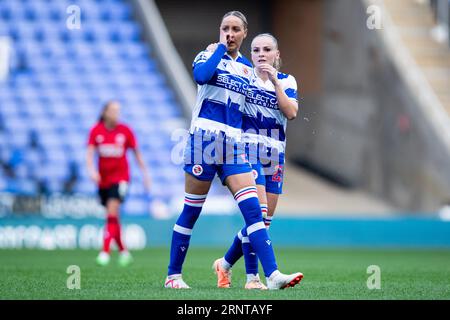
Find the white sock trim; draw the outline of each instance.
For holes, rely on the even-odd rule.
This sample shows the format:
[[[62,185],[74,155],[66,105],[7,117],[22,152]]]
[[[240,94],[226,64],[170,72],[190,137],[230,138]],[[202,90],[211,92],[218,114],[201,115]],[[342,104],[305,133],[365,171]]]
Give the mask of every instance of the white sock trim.
[[[226,270],[228,271],[229,270],[232,268],[232,265],[225,260],[225,258],[222,258],[221,263],[222,267]]]
[[[185,204],[194,207],[202,207],[204,203],[206,200],[207,195],[197,195],[193,194],[185,193]]]
[[[185,191],[185,197],[187,197],[195,199],[206,199],[207,195],[208,194],[200,195],[193,194],[187,193]]]
[[[247,283],[255,280],[260,280],[259,275],[260,274],[246,274],[247,279]]]
[[[250,186],[251,187],[246,187],[241,189],[235,193],[234,197],[237,202],[238,203],[239,203],[250,198],[254,197],[258,198],[257,191],[256,187]]]
[[[176,224],[175,224],[173,229],[174,231],[179,233],[181,234],[188,235],[192,235],[192,229],[190,229],[180,226]]]
[[[247,232],[248,236],[254,232],[255,232],[261,229],[265,229],[266,227],[263,221],[251,225],[248,227],[247,228]]]

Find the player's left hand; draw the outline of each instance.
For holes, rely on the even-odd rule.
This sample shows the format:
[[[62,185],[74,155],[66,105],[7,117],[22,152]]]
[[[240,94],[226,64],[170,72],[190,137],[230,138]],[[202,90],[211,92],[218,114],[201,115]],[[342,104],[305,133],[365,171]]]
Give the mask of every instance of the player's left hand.
[[[277,77],[278,71],[272,66],[268,64],[262,64],[257,67],[259,72],[266,72],[268,75],[270,81],[275,85],[278,83],[278,79]]]

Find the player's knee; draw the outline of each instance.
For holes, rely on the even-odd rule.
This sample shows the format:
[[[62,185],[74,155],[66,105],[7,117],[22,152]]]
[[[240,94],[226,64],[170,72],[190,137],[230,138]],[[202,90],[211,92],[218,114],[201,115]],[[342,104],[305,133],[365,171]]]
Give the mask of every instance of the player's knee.
[[[109,200],[108,201],[106,206],[107,210],[107,211],[109,215],[118,216],[119,212],[120,204],[119,200],[115,199],[111,199]]]

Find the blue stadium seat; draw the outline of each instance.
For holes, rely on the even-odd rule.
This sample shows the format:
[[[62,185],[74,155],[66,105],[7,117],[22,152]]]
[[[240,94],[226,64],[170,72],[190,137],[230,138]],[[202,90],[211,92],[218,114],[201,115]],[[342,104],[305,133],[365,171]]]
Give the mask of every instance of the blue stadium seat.
[[[5,180],[1,174],[0,177],[0,190],[5,190],[7,187],[6,181]]]
[[[28,132],[24,130],[23,131],[19,131],[13,132],[12,131],[6,132],[6,136],[8,143],[14,146],[22,148],[26,148],[28,144],[29,138]]]
[[[52,159],[48,161],[45,164],[40,166],[39,168],[34,168],[42,171],[39,173],[50,181],[54,180],[61,181],[62,181],[67,178],[68,174],[68,169],[67,162],[62,161],[58,161]]]
[[[18,117],[9,117],[7,121],[6,122],[6,127],[8,132],[25,132],[27,129],[28,131],[29,126],[22,118]]]
[[[127,199],[127,200],[124,204],[124,208],[122,209],[128,213],[128,214],[133,215],[148,215],[149,213],[149,202],[148,202],[144,199],[140,197],[131,197]]]
[[[62,192],[63,180],[67,177],[69,161],[77,161],[80,171],[80,181],[75,188],[78,193],[95,194],[96,188],[87,175],[85,160],[85,148],[89,130],[94,124],[104,103],[111,99],[118,99],[123,105],[123,118],[136,132],[145,159],[152,173],[158,177],[154,187],[161,197],[170,197],[163,189],[169,182],[173,188],[182,192],[183,185],[181,169],[169,164],[171,146],[170,137],[164,130],[164,121],[180,117],[180,108],[174,101],[173,94],[150,54],[151,47],[142,42],[140,25],[133,20],[132,5],[122,0],[76,0],[50,0],[0,1],[0,33],[12,35],[14,42],[14,51],[23,68],[20,72],[13,72],[9,80],[0,86],[0,118],[6,130],[0,133],[0,158],[9,158],[14,150],[21,147],[26,161],[18,167],[20,179],[10,180],[0,173],[0,192],[6,188],[15,192],[37,192],[36,179],[46,179],[51,192]],[[133,183],[130,191],[131,195],[128,207],[131,213],[138,214],[146,210],[146,205],[140,170],[131,159]],[[66,27],[67,7],[74,4],[81,8],[82,30],[70,30]],[[29,129],[36,130],[42,149],[30,149],[29,144]]]
[[[84,180],[76,184],[75,188],[75,192],[77,193],[84,194],[88,194],[93,195],[97,193],[97,189],[95,185],[92,181]]]
[[[39,136],[39,140],[42,146],[43,146],[52,150],[60,150],[62,145],[63,145],[64,140],[64,136],[62,136],[53,131],[48,131],[50,132],[42,132]],[[61,152],[65,152],[62,149]]]
[[[16,1],[2,1],[1,12],[2,12],[2,16],[5,20],[14,21],[25,21],[30,19],[26,19],[24,7],[28,6],[27,5],[27,4],[16,5]]]
[[[35,181],[34,181],[30,179],[21,179],[23,180],[19,180],[18,187],[20,191],[19,192],[23,194],[31,195],[35,195],[37,192],[37,187]]]
[[[39,170],[39,168],[46,160],[45,156],[43,152],[36,149],[28,149],[26,156],[24,160],[26,165],[30,168],[30,171],[35,170]]]
[[[63,189],[63,181],[60,179],[55,178],[57,177],[49,177],[48,176],[47,185],[49,192],[55,194],[62,193]]]

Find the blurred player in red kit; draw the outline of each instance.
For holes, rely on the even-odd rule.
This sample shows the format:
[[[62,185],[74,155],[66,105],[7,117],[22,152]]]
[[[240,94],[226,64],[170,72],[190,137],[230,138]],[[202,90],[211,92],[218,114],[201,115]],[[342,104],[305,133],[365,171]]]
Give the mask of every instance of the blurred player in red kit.
[[[99,120],[90,131],[87,150],[87,166],[90,178],[98,185],[98,192],[102,205],[106,208],[107,214],[104,235],[103,248],[97,258],[97,264],[104,266],[110,263],[110,244],[114,239],[120,252],[119,261],[119,265],[126,266],[132,262],[132,257],[124,245],[121,238],[121,228],[119,218],[120,205],[124,200],[127,193],[128,185],[130,180],[129,167],[126,153],[128,149],[132,149],[143,175],[144,184],[148,192],[150,185],[150,180],[147,168],[140,152],[137,147],[135,135],[129,127],[119,122],[120,116],[120,104],[115,101],[109,101],[103,108]],[[96,151],[98,154],[98,171],[94,164],[94,158]]]

